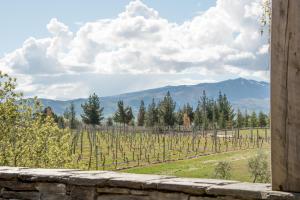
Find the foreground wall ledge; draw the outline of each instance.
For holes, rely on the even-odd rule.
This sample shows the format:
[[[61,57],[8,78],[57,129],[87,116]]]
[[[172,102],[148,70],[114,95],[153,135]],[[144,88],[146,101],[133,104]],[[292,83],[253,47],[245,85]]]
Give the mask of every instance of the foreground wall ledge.
[[[160,200],[201,200],[224,199],[242,199],[246,200],[259,199],[300,199],[300,194],[274,191],[271,191],[271,184],[262,184],[246,183],[235,181],[208,179],[179,178],[171,176],[145,175],[111,172],[109,171],[86,171],[63,169],[37,169],[13,167],[0,167],[0,200],[9,199],[17,199],[21,200],[26,199],[44,199],[50,200],[54,199],[65,200],[79,200],[83,199],[90,200]]]

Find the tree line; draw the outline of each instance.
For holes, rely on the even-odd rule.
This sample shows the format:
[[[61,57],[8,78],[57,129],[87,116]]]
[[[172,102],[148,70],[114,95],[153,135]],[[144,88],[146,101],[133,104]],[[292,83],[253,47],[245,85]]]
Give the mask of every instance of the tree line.
[[[192,128],[195,130],[203,130],[237,128],[262,127],[269,127],[269,116],[262,112],[257,113],[253,111],[249,114],[247,110],[241,111],[239,108],[236,112],[225,94],[219,93],[218,98],[214,99],[207,96],[204,90],[195,108],[188,103],[176,109],[176,103],[169,92],[167,92],[163,99],[157,102],[153,98],[150,104],[146,106],[143,100],[141,100],[137,115],[135,117],[131,106],[127,105],[121,100],[117,102],[117,108],[114,115],[105,119],[103,113],[104,109],[101,105],[100,98],[95,93],[89,96],[88,101],[81,105],[83,111],[81,115],[82,123],[94,126],[106,124],[108,126],[113,126],[114,124],[118,124],[124,126],[157,127],[166,127],[170,129],[177,127]],[[76,117],[75,107],[72,102],[61,117],[53,114],[55,121],[63,128],[67,126],[74,130],[81,122]]]

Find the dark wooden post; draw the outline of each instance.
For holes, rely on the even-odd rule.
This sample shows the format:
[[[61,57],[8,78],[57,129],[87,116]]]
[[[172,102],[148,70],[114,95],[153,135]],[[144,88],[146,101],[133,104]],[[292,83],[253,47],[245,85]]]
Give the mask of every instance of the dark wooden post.
[[[272,145],[271,149],[272,159],[272,184],[273,190],[289,191],[294,192],[300,192],[300,0],[273,0],[272,11],[272,25],[271,48],[271,131]]]

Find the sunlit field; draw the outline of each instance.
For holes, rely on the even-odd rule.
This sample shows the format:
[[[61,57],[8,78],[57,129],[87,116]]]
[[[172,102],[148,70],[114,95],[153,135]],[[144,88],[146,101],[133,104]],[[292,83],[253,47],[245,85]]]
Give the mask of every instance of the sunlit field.
[[[219,161],[226,161],[230,163],[232,167],[231,171],[231,175],[230,179],[235,180],[247,182],[253,182],[253,178],[249,170],[248,164],[248,160],[252,157],[257,153],[258,149],[248,149],[246,150],[240,150],[209,155],[205,156],[201,156],[193,159],[183,160],[172,162],[163,163],[155,164],[149,166],[139,167],[128,169],[122,170],[123,172],[145,174],[156,174],[176,176],[180,177],[201,178],[216,178],[214,169]],[[270,165],[270,148],[266,146],[262,149],[268,156],[269,167]]]
[[[152,166],[155,174],[155,167],[157,163],[167,163],[160,166],[167,166],[178,161],[191,160],[193,164],[195,158],[204,159],[210,155],[218,156],[225,155],[232,155],[243,152],[243,150],[252,150],[248,152],[253,152],[261,148],[267,149],[270,145],[270,133],[269,129],[241,129],[206,131],[191,131],[189,130],[175,131],[153,132],[149,129],[140,129],[129,127],[125,129],[116,127],[108,127],[100,129],[84,129],[73,132],[72,153],[75,159],[74,161],[79,168],[87,169],[116,170],[128,169],[133,173],[137,167],[137,172],[145,167]],[[223,153],[228,152],[228,154]]]

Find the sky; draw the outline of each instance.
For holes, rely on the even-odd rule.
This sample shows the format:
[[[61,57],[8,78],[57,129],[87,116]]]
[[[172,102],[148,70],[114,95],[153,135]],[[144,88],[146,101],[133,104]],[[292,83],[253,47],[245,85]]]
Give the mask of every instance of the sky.
[[[64,1],[56,0],[47,1],[29,0],[25,1],[9,0],[0,2],[0,23],[1,27],[0,38],[0,70],[8,73],[18,79],[18,90],[23,91],[26,97],[38,96],[38,97],[64,100],[85,97],[94,92],[101,96],[107,96],[121,93],[171,85],[196,84],[206,82],[213,82],[240,77],[258,80],[269,81],[268,59],[268,35],[260,35],[261,0],[188,0],[182,1],[162,0],[68,0]]]

